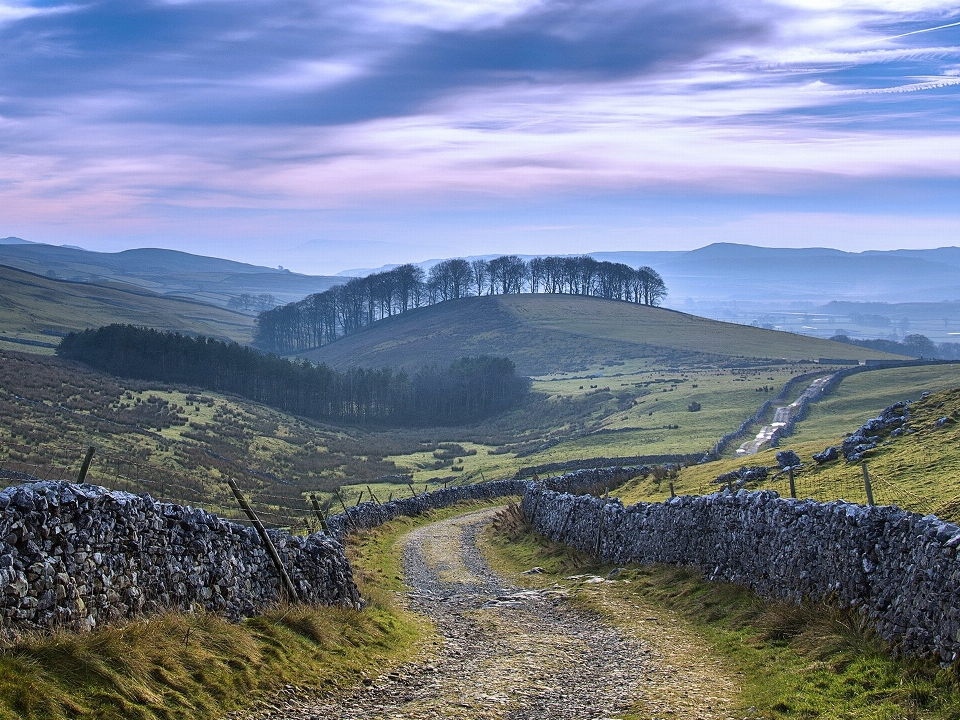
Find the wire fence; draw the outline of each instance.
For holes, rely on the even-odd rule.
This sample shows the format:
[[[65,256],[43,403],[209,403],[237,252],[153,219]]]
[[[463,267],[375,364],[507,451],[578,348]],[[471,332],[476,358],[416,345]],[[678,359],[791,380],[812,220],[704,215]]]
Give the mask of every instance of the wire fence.
[[[315,494],[292,485],[288,495],[277,493],[273,484],[267,484],[249,472],[211,474],[204,478],[201,473],[182,472],[95,450],[84,481],[116,490],[138,494],[147,493],[157,500],[200,508],[240,524],[252,524],[237,504],[226,482],[226,476],[233,477],[239,484],[249,503],[265,526],[300,531],[315,531],[321,525],[309,495]],[[42,448],[5,441],[0,443],[0,485],[12,485],[45,481],[77,480],[87,447],[44,444]],[[232,463],[231,459],[220,457],[224,464]]]
[[[783,497],[792,497],[827,502],[839,500],[861,504],[896,505],[905,510],[922,514],[938,514],[943,519],[953,520],[960,519],[960,498],[945,502],[943,498],[926,496],[908,486],[900,476],[871,468],[868,463],[850,463],[826,479],[816,473],[800,472],[795,473],[771,471],[766,479],[742,485],[751,490],[773,489]],[[699,488],[698,494],[709,494],[722,489],[726,484],[714,481]],[[727,484],[734,489],[740,487],[734,479]]]
[[[386,501],[419,492],[414,488],[398,484],[397,492],[381,498],[360,487],[342,488],[333,494],[265,480],[229,458],[218,456],[223,466],[216,471],[179,471],[96,450],[84,481],[116,490],[138,494],[147,493],[157,500],[201,508],[238,523],[248,525],[252,522],[239,507],[226,482],[227,477],[234,478],[264,526],[298,532],[316,532],[322,526],[312,496],[319,497],[320,514],[335,513],[364,500]],[[87,447],[45,444],[41,447],[2,441],[0,445],[0,486],[51,480],[76,481]],[[842,500],[862,504],[870,502],[861,464],[851,464],[827,480],[814,473],[796,473],[791,481],[788,473],[772,474],[764,481],[747,484],[747,489],[774,489],[783,497],[807,498],[823,502]],[[922,514],[936,514],[945,520],[960,521],[960,497],[947,501],[926,497],[907,486],[897,476],[867,468],[873,504],[893,505]],[[724,486],[712,483],[699,488],[699,494],[713,493]],[[661,486],[666,490],[676,475],[667,470]]]

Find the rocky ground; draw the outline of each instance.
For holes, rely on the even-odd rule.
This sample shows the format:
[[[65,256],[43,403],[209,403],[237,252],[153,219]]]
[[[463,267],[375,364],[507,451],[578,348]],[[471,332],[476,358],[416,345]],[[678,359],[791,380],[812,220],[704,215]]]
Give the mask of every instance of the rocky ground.
[[[661,612],[635,607],[623,611],[621,628],[637,627],[638,612],[642,615],[641,631],[620,629],[596,616],[574,609],[565,599],[570,587],[522,589],[490,570],[477,546],[478,534],[496,510],[483,510],[420,528],[409,535],[405,552],[405,577],[410,607],[435,622],[440,640],[414,660],[346,694],[314,696],[293,690],[245,717],[251,720],[291,720],[380,718],[422,720],[446,718],[550,719],[681,718],[721,719],[733,717],[734,680],[704,653],[703,644]],[[578,585],[603,584],[603,578],[580,577]]]

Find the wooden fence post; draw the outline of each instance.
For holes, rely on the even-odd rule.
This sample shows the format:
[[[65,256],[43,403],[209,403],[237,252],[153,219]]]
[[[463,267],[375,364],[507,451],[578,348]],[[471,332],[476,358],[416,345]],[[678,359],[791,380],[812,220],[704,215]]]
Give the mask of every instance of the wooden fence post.
[[[669,483],[670,494],[671,498],[677,497],[676,496],[674,483],[671,480]]]
[[[343,509],[345,514],[347,514],[347,507],[344,498],[340,495],[339,489],[335,489],[334,492]]]
[[[299,602],[299,596],[283,564],[276,548],[262,523],[247,502],[236,483],[231,477],[226,479],[241,508],[248,516],[265,546],[280,576],[282,582],[291,602]]]
[[[338,489],[335,489],[334,492],[341,505],[343,509],[344,513],[343,513],[347,521],[348,525],[352,526],[356,529],[358,529],[357,526],[352,519],[348,511],[348,509],[345,503],[345,500]]]
[[[796,499],[796,492],[794,474],[794,470],[791,466],[788,471],[790,493],[790,497]]]
[[[864,485],[868,505],[874,505],[874,500],[870,478],[867,463],[863,461],[862,465],[862,469]]]
[[[315,494],[311,493],[310,497],[314,511],[320,523],[323,532],[329,535],[330,533],[329,528],[326,522],[326,519]]]
[[[95,450],[94,446],[90,446],[87,451],[78,474],[77,483],[83,483],[88,472]]]

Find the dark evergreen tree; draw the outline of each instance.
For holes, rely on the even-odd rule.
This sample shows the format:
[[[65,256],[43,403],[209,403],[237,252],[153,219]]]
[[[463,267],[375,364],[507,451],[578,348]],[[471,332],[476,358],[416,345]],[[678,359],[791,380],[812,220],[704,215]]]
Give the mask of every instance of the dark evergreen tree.
[[[316,419],[387,425],[440,425],[466,423],[519,405],[529,390],[529,380],[516,375],[514,363],[506,359],[486,356],[459,359],[446,368],[432,366],[422,369],[412,380],[404,373],[355,367],[340,374],[326,365],[315,366],[305,360],[292,361],[236,344],[125,325],[112,325],[103,328],[70,333],[62,341],[57,351],[60,356],[78,361],[114,375],[195,386],[203,389],[232,393],[292,413]]]

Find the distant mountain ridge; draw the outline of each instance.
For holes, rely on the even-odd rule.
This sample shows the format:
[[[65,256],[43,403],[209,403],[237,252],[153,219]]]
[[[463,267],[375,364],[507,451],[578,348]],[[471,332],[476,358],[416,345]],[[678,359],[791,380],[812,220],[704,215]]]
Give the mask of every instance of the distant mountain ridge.
[[[946,247],[933,249],[851,252],[828,248],[770,248],[732,243],[715,243],[694,250],[684,251],[611,251],[583,253],[599,261],[620,262],[634,267],[651,266],[662,276],[669,290],[666,306],[675,306],[683,301],[810,302],[841,300],[884,302],[911,302],[921,298],[930,301],[960,300],[960,247]],[[395,267],[387,264],[381,268],[344,271],[344,275],[363,275]],[[426,269],[442,260],[437,259],[416,263]],[[526,261],[536,255],[519,255]],[[490,259],[493,255],[474,256]]]
[[[48,277],[101,284],[121,283],[138,287],[162,294],[189,298],[223,307],[242,295],[270,295],[278,303],[294,302],[314,292],[320,292],[346,280],[341,278],[306,275],[229,260],[158,248],[141,248],[112,253],[95,252],[72,247],[47,245],[7,237],[0,245],[0,264]]]
[[[922,333],[939,343],[960,341],[960,319],[955,312],[960,299],[960,248],[850,252],[829,248],[769,248],[726,242],[683,251],[630,250],[586,253],[597,260],[652,267],[663,277],[668,293],[663,306],[710,318],[828,338],[837,333],[857,338],[901,339],[910,333]],[[101,253],[8,237],[0,241],[0,263],[44,276],[114,286],[134,286],[168,296],[189,298],[222,307],[243,308],[250,316],[271,302],[282,306],[375,271],[371,268],[345,271],[336,276],[316,276],[171,250],[145,248],[113,253]],[[444,258],[415,263],[426,270]],[[854,307],[854,303],[872,303],[871,309]],[[843,303],[846,310],[838,312],[831,302]],[[466,257],[492,259],[497,255]],[[375,270],[397,267],[391,263]]]

